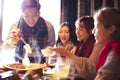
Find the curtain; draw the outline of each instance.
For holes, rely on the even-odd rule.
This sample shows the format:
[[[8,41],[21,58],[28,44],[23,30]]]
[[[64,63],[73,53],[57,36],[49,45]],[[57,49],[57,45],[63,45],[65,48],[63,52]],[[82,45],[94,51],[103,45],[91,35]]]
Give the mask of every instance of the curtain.
[[[60,23],[65,22],[65,21],[69,22],[74,25],[77,18],[77,0],[61,0],[61,12]]]

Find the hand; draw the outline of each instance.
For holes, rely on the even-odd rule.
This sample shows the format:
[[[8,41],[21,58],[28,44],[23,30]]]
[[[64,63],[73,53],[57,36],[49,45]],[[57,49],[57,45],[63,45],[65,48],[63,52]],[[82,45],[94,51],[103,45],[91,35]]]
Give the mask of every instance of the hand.
[[[20,36],[20,29],[12,29],[9,35],[9,39],[10,39],[12,44],[17,44],[18,40],[19,42]]]
[[[48,48],[50,49],[54,51],[55,51],[55,52],[60,54],[60,56],[68,56],[69,53],[70,55],[70,52],[67,50],[63,48]],[[71,54],[72,54],[73,53],[71,53]]]

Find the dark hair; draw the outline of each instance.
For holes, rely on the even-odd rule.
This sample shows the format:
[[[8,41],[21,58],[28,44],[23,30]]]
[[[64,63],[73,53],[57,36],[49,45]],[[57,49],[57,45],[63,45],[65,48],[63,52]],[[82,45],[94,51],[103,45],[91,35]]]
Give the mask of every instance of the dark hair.
[[[22,5],[21,3],[21,8],[23,12],[26,8],[30,8],[33,7],[37,9],[39,11],[41,7],[40,2],[39,4],[39,0],[23,0]]]
[[[73,44],[77,45],[78,41],[77,42],[77,37],[75,33],[76,28],[74,28],[76,27],[72,25],[68,22],[64,22],[60,25],[61,29],[63,26],[68,26],[70,34],[70,39],[69,40],[73,42]],[[60,43],[61,41],[58,35],[57,43],[56,44]]]
[[[115,31],[111,34],[110,39],[118,40],[119,39],[120,41],[120,11],[116,9],[109,7],[105,7],[107,8],[103,8],[99,10],[97,10],[99,11],[95,13],[94,17],[95,21],[96,19],[100,22],[99,23],[103,24],[106,29],[108,29],[112,26],[115,26],[116,27]]]
[[[84,28],[89,32],[89,30],[93,29],[94,27],[94,21],[93,17],[89,16],[84,16],[82,17],[77,19],[76,24],[79,23],[79,25],[82,21],[85,26]]]

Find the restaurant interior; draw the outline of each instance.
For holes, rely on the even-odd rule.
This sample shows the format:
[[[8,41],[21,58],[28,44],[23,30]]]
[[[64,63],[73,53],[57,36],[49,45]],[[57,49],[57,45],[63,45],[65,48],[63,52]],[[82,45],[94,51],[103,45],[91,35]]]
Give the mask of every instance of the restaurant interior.
[[[103,7],[113,7],[119,10],[120,10],[120,0],[60,0],[60,13],[59,18],[60,16],[59,24],[66,21],[69,22],[74,25],[76,20],[78,20],[76,19],[82,16],[88,15],[93,16],[95,12],[96,11]],[[42,79],[45,80],[49,80],[50,75],[44,76],[44,79],[43,78],[43,69],[45,66],[44,64],[41,64],[37,65],[31,65],[32,67],[36,67],[35,69],[33,68],[33,70],[29,68],[27,69],[28,70],[22,69],[15,70],[13,66],[11,65],[7,65],[8,68],[6,69],[5,67],[6,72],[4,74],[0,74],[0,80],[20,80],[19,77],[20,76],[22,75],[21,80],[42,80]],[[4,16],[3,18],[4,12],[3,14],[4,9],[3,11],[4,4],[4,0],[0,0],[0,9],[1,7],[0,12],[0,45],[2,44],[3,40],[2,41],[3,35],[2,37],[3,31],[3,20]],[[73,75],[77,78],[75,79],[71,79],[73,78],[67,79],[56,79],[59,80],[83,80],[76,75]],[[34,77],[34,79],[33,78],[33,74],[35,74]],[[52,4],[55,5],[54,1]],[[40,73],[39,75],[35,73]],[[37,66],[41,66],[41,68],[39,67]],[[21,66],[20,63],[19,66]],[[18,72],[19,74],[19,75],[17,74]],[[2,69],[1,67],[0,70]],[[55,31],[57,31],[56,29]],[[24,67],[23,65],[22,67]],[[8,69],[9,68],[11,69]]]

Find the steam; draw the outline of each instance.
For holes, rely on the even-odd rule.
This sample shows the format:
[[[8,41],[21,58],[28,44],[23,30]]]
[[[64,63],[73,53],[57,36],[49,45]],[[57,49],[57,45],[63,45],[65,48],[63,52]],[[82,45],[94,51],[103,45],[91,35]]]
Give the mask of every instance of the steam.
[[[30,41],[32,50],[32,55],[34,58],[34,63],[40,63],[41,62],[41,58],[42,58],[40,46],[37,44],[36,38],[32,37],[31,39],[30,37]]]

